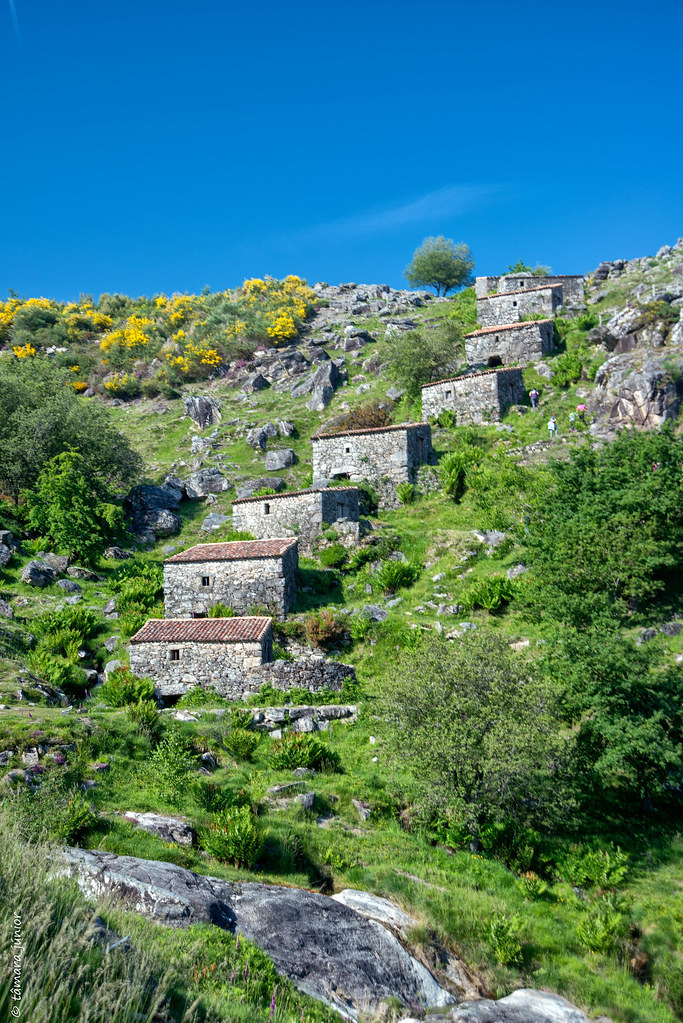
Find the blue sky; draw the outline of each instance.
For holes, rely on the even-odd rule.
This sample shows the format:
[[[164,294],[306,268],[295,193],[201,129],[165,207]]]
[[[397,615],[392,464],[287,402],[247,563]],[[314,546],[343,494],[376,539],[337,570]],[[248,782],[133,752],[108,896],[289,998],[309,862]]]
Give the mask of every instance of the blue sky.
[[[683,79],[681,0],[547,5],[522,3],[382,2],[237,4],[219,0],[0,0],[0,62],[4,139],[0,173],[2,212],[0,235],[0,296],[8,290],[67,299],[84,292],[165,293],[237,286],[245,277],[297,273],[311,280],[402,283],[402,271],[424,236],[440,234],[470,244],[479,273],[497,273],[519,258],[551,265],[556,272],[587,272],[605,258],[644,256],[683,234],[683,136],[679,123]]]

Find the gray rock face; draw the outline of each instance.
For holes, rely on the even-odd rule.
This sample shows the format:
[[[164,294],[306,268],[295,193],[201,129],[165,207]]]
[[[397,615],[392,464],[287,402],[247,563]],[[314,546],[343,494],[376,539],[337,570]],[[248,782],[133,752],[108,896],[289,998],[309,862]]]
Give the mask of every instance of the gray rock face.
[[[0,616],[1,616],[11,621],[14,617],[12,608],[4,600],[0,599]]]
[[[47,564],[58,574],[66,572],[70,562],[70,558],[65,555],[58,555],[51,552],[39,551],[36,556],[39,560],[43,561]]]
[[[265,467],[267,471],[278,471],[289,467],[293,465],[295,460],[295,455],[293,449],[289,448],[270,450],[266,455]]]
[[[133,488],[126,498],[125,504],[128,509],[134,513],[162,509],[176,509],[179,505],[182,498],[182,491],[178,488],[169,484],[165,484],[161,487],[150,485],[143,485]]]
[[[260,391],[270,386],[268,381],[261,373],[257,373],[247,378],[242,387],[243,390],[249,393]]]
[[[8,545],[3,544],[5,543],[0,543],[0,567],[6,566],[9,562],[12,556],[12,552]]]
[[[209,922],[233,933],[237,932],[259,945],[273,960],[277,969],[301,990],[356,1018],[358,1011],[377,1012],[382,1001],[393,996],[406,1004],[443,1007],[453,1003],[455,998],[438,984],[432,974],[406,951],[397,939],[384,926],[325,896],[305,890],[252,883],[234,883],[200,875],[174,865],[82,849],[70,849],[65,851],[63,871],[77,878],[81,890],[98,898],[112,893],[139,912],[171,926],[185,926],[191,922]]]
[[[520,989],[508,996],[497,1001],[485,999],[460,1004],[446,1014],[429,1015],[430,1023],[589,1023],[588,1017],[579,1009],[558,995],[547,992],[530,989]],[[400,1023],[419,1023],[411,1017],[402,1019]],[[602,1016],[603,1023],[610,1023]]]
[[[322,411],[331,402],[334,395],[334,389],[328,384],[323,384],[315,388],[311,397],[307,403],[307,408],[312,411]]]
[[[125,560],[134,556],[132,552],[124,549],[118,546],[110,546],[104,552],[104,557],[111,560]]]
[[[519,563],[509,568],[506,572],[506,578],[511,579],[515,579],[523,574],[528,571],[527,566],[523,563]]]
[[[221,493],[229,489],[230,484],[217,467],[211,467],[192,474],[185,483],[185,491],[188,499],[200,499],[215,493]]]
[[[680,349],[668,350],[656,354],[650,349],[634,362],[634,357],[631,353],[616,355],[609,359],[598,369],[595,380],[596,386],[590,401],[591,412],[614,426],[631,424],[645,428],[659,427],[676,417],[683,398],[683,353]]]
[[[284,487],[284,480],[279,477],[262,477],[243,482],[237,489],[237,494],[238,498],[251,497],[255,491],[265,489],[272,490],[279,493]]]
[[[190,418],[200,429],[204,429],[211,425],[217,425],[221,420],[220,406],[214,399],[208,396],[188,396],[183,398],[186,413]]]
[[[180,818],[156,814],[151,812],[142,813],[127,811],[120,814],[123,818],[141,829],[157,836],[168,842],[174,842],[180,845],[192,845],[194,838],[194,831],[187,821]]]
[[[65,592],[71,594],[80,594],[82,591],[81,585],[70,579],[62,579],[57,581],[57,585]]]
[[[231,517],[215,512],[208,515],[203,521],[201,527],[202,530],[208,532],[212,532],[218,529],[226,523],[231,522]]]
[[[57,572],[49,565],[45,561],[32,560],[21,570],[21,579],[25,584],[42,588],[51,584],[56,580]]]
[[[178,532],[182,523],[181,518],[167,509],[158,509],[145,512],[137,512],[133,519],[133,528],[136,533],[151,533],[157,536],[165,536],[172,535]]]

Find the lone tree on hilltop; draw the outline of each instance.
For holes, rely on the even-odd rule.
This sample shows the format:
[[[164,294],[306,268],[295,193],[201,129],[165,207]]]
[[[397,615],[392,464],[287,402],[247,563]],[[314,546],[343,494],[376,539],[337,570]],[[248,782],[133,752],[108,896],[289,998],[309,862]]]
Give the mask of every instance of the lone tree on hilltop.
[[[412,261],[405,269],[404,276],[411,286],[433,288],[438,296],[443,295],[456,288],[470,285],[472,281],[472,272],[474,268],[474,260],[468,246],[464,243],[455,244],[452,239],[448,239],[443,236],[426,238],[418,249],[414,252]]]

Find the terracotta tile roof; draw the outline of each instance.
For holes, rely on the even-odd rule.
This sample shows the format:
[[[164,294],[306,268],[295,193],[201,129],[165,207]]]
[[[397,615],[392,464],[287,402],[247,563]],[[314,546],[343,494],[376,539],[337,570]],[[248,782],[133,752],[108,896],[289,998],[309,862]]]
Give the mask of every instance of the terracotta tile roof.
[[[444,383],[463,380],[478,377],[485,375],[505,373],[511,373],[515,372],[521,375],[522,369],[514,367],[499,367],[471,373],[463,374],[459,376],[449,378],[445,378],[428,384],[422,385],[422,390],[439,385]]]
[[[267,501],[290,497],[295,497],[308,494],[345,491],[358,491],[358,487],[348,486],[346,487],[322,488],[310,488],[298,491],[292,491],[259,496],[255,496],[233,500],[233,505],[252,502]]]
[[[497,298],[512,295],[522,294],[562,287],[561,283],[551,283],[531,288],[525,288],[490,294],[482,296],[479,296],[478,300]]]
[[[157,642],[211,642],[216,643],[259,642],[273,622],[271,617],[231,617],[231,618],[181,619],[151,619],[130,639],[130,643]]]
[[[314,435],[310,440],[328,439],[334,437],[375,434],[404,430],[420,427],[429,427],[428,423],[405,423],[390,426],[375,428],[367,428],[327,433],[322,433]]]
[[[545,323],[552,322],[552,318],[544,318],[540,320],[535,320],[519,321],[515,323],[484,327],[476,331],[464,335],[466,338],[502,331],[519,329],[527,327],[536,323]]]
[[[211,561],[225,561],[258,559],[282,556],[287,549],[298,542],[295,537],[261,540],[198,544],[165,560],[165,564],[186,563],[195,563]]]

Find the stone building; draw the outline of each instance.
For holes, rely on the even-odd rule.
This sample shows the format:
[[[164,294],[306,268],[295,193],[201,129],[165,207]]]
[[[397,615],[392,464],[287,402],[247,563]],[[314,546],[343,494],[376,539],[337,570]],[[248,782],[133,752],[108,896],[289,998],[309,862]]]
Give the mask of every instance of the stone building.
[[[530,362],[539,360],[553,351],[553,323],[551,319],[529,321],[485,327],[465,335],[465,344],[466,360],[469,366],[483,365],[496,366],[525,365]]]
[[[404,482],[415,483],[415,473],[418,466],[429,461],[432,453],[431,440],[431,429],[428,423],[405,423],[393,426],[352,430],[340,433],[323,433],[312,437],[314,485],[322,486],[332,479],[347,478],[355,483],[366,479],[379,491],[381,503],[386,507],[395,502],[395,485]]]
[[[477,298],[477,321],[484,327],[510,324],[521,320],[523,316],[534,315],[541,315],[545,318],[551,318],[562,310],[563,294],[563,286],[559,284],[549,285],[545,284],[524,289],[486,295]]]
[[[502,293],[532,289],[542,285],[562,285],[563,291],[563,305],[566,310],[581,310],[585,308],[585,297],[584,293],[585,281],[582,275],[549,275],[541,277],[528,274],[510,274],[506,275],[477,277],[475,281],[475,292],[477,299],[492,293]]]
[[[259,538],[297,536],[301,550],[310,551],[313,540],[319,533],[324,522],[334,526],[341,535],[349,536],[357,541],[359,536],[359,493],[356,487],[321,488],[240,499],[233,502],[233,529],[245,531]]]
[[[237,614],[247,614],[254,605],[264,606],[280,617],[294,605],[296,598],[296,575],[298,567],[298,544],[295,537],[262,540],[199,544],[166,560],[164,566],[164,592],[165,614],[168,619],[199,617],[206,614],[210,607],[220,602],[232,607]]]
[[[213,689],[219,694],[231,699],[240,699],[244,691],[249,688],[262,665],[272,661],[272,619],[268,617],[235,617],[210,619],[151,619],[130,639],[130,668],[135,675],[154,677],[156,694],[161,698],[178,697],[196,686]]]
[[[422,414],[424,418],[431,416],[437,417],[442,411],[453,411],[457,424],[466,423],[478,424],[499,421],[502,413],[507,406],[520,403],[524,399],[525,392],[521,369],[492,369],[483,372],[473,373],[428,384],[422,387]]]

